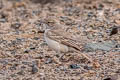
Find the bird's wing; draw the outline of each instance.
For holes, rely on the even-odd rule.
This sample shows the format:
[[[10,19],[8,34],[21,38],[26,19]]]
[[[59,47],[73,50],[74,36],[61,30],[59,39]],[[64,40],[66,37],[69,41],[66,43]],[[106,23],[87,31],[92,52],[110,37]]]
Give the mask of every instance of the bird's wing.
[[[81,44],[80,46],[78,41],[71,38],[70,36],[71,35],[67,33],[64,31],[60,31],[62,32],[61,34],[59,30],[59,32],[56,30],[51,30],[49,34],[49,31],[48,34],[47,34],[49,38],[56,41],[60,43],[68,46],[73,48],[77,50],[81,50]]]
[[[55,31],[51,31],[53,32],[47,33],[48,37],[49,38],[56,41],[69,47],[73,49],[78,53],[79,53],[91,62],[92,62],[92,59],[85,54],[84,53],[80,53],[81,47],[81,45],[79,45],[79,42],[69,37],[69,35],[67,36],[63,36],[65,35],[58,33],[60,32]]]

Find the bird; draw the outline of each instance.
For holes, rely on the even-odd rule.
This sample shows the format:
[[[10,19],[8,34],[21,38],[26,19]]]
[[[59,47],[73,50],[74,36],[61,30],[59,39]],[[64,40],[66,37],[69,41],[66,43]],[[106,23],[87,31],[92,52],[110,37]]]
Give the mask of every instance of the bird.
[[[84,57],[91,62],[92,62],[92,59],[88,56],[85,54],[79,51],[81,51],[81,46],[80,48],[79,41],[78,40],[72,39],[72,38],[69,33],[65,32],[66,31],[61,28],[55,27],[51,29],[45,29],[44,36],[44,38],[47,44],[50,48],[54,50],[58,53],[62,53],[73,52],[79,53]]]

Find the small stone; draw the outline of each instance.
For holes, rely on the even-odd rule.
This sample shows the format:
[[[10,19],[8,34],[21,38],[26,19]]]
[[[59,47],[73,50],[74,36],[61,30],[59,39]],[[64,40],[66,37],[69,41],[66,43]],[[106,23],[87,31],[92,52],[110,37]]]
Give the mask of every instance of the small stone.
[[[114,47],[119,48],[120,48],[120,44],[118,44]]]
[[[93,12],[89,12],[88,15],[88,17],[93,17],[94,15],[94,13]]]
[[[34,37],[35,40],[39,40],[41,38],[38,37]]]
[[[6,22],[6,19],[2,18],[4,19],[0,19],[0,22],[4,22],[2,23]]]
[[[0,12],[0,22],[4,22],[3,23],[7,21],[7,14],[3,12]]]
[[[33,65],[32,68],[32,72],[31,70],[32,74],[34,74],[38,72],[38,69],[36,65]]]
[[[16,74],[20,75],[24,75],[24,71],[22,69],[21,71]]]
[[[92,68],[92,67],[86,65],[85,64],[84,69],[89,70],[93,69]]]
[[[16,67],[15,63],[11,68],[10,66],[10,70],[16,70],[17,65]]]
[[[113,80],[110,78],[106,78],[103,80]]]
[[[19,29],[21,27],[21,23],[17,22],[12,24],[11,23],[11,27],[15,29]]]
[[[29,48],[32,50],[33,50],[36,48],[34,47]]]
[[[25,50],[24,53],[29,53],[29,50]]]
[[[88,51],[93,51],[98,50],[109,51],[117,45],[113,42],[109,42],[105,41],[107,42],[103,42],[93,43],[88,43],[85,45],[85,49]]]
[[[48,58],[46,62],[45,63],[45,64],[52,63],[52,62],[51,58]]]
[[[22,64],[27,65],[31,64],[29,63],[31,62],[23,61]],[[24,66],[20,67],[23,68],[27,68]]]
[[[76,64],[71,64],[70,67],[72,69],[76,69],[80,68],[80,66]]]
[[[110,35],[111,36],[118,33],[118,28],[117,27],[113,27],[111,32]]]

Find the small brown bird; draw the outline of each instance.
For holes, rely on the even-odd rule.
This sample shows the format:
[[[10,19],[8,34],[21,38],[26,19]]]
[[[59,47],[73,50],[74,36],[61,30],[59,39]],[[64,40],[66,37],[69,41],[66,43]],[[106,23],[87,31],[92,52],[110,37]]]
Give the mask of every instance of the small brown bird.
[[[81,48],[79,44],[78,45],[78,41],[73,39],[70,37],[69,38],[70,34],[66,33],[64,30],[60,29],[56,28],[58,29],[54,28],[52,29],[46,29],[44,33],[44,38],[49,47],[56,51],[56,52],[61,53],[61,52],[66,53],[71,51],[75,51],[75,52],[79,53],[91,62],[92,62],[92,58],[91,60],[90,57],[89,57],[83,53],[80,53]]]

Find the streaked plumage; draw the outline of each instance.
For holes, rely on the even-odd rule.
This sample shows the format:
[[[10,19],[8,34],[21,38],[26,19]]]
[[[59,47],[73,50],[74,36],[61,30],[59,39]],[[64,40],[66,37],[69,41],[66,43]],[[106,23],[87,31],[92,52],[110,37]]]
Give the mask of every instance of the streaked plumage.
[[[80,53],[81,47],[81,46],[78,41],[71,38],[69,33],[66,33],[64,30],[60,29],[46,29],[44,34],[44,38],[49,47],[56,51],[57,52],[65,52],[74,51],[78,53]],[[82,55],[89,60],[92,61],[88,56],[82,53],[80,54]]]

